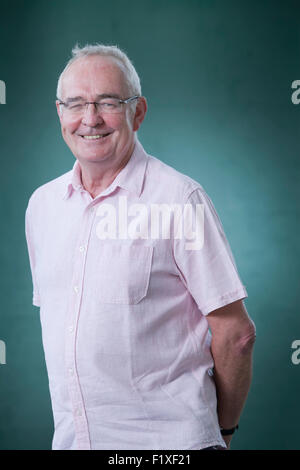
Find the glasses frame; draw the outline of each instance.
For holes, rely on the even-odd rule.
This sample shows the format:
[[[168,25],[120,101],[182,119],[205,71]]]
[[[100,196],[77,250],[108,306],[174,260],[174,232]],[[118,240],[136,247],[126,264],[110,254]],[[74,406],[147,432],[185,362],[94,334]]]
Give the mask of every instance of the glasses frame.
[[[128,98],[123,100],[124,99],[120,99],[113,96],[109,98],[111,98],[116,99],[119,103],[124,104],[126,104],[136,99],[139,99],[140,97],[139,95],[135,95],[133,96]],[[84,104],[85,108],[83,112],[85,112],[87,109],[87,105],[90,104],[94,104],[96,107],[97,112],[99,113],[99,109],[98,108],[99,102],[96,101],[90,102],[85,101]],[[67,103],[57,98],[59,106],[60,105],[64,105],[68,110],[69,103]],[[104,111],[104,112],[109,114],[111,112],[107,111]],[[110,97],[105,97],[108,98]],[[104,99],[106,98],[101,98]]]

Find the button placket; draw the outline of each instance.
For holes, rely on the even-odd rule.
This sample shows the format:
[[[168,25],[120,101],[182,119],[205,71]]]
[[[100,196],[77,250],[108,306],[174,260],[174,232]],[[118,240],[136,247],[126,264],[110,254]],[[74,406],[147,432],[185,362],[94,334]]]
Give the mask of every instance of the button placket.
[[[91,449],[89,432],[85,409],[78,376],[76,370],[76,333],[78,321],[80,313],[81,294],[84,276],[85,263],[89,237],[92,229],[95,212],[94,210],[86,210],[83,214],[83,219],[78,239],[78,244],[77,253],[74,265],[73,278],[72,283],[73,287],[68,310],[65,339],[65,365],[67,373],[67,377],[68,389],[73,411],[74,428],[79,449]]]

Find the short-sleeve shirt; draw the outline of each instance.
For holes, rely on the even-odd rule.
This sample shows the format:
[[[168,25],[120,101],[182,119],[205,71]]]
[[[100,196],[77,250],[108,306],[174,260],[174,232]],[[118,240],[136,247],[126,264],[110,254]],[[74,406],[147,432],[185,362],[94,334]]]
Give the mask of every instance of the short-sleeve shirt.
[[[33,284],[33,304],[39,307],[45,356],[55,428],[52,449],[199,449],[214,445],[224,445],[218,424],[216,391],[213,375],[214,363],[210,348],[211,336],[206,317],[211,311],[247,296],[221,223],[212,202],[200,184],[147,153],[137,139],[132,156],[110,185],[94,199],[82,185],[80,164],[78,159],[70,171],[36,189],[30,198],[26,212],[26,233]]]

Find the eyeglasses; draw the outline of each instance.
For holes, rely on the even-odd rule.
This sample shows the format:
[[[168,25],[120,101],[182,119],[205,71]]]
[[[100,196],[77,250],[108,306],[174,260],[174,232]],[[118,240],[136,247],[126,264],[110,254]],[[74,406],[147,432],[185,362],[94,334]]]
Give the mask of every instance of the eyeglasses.
[[[59,105],[63,105],[67,113],[71,115],[79,115],[83,114],[86,110],[88,105],[91,104],[95,105],[97,112],[103,114],[115,114],[123,112],[123,105],[140,98],[141,97],[136,95],[131,97],[124,100],[118,98],[112,97],[108,97],[102,98],[98,101],[92,102],[87,102],[80,100],[72,102],[64,102],[58,99]]]

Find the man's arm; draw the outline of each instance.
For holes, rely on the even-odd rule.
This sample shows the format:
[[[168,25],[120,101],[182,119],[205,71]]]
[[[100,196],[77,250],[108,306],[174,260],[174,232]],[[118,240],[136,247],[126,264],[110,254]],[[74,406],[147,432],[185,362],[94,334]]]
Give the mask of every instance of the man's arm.
[[[217,392],[218,412],[219,423],[222,428],[230,429],[237,425],[249,390],[252,377],[252,353],[255,340],[255,325],[249,317],[242,300],[239,300],[211,312],[206,316],[212,336],[211,350],[214,361],[214,378]],[[232,436],[223,436],[228,448]]]

